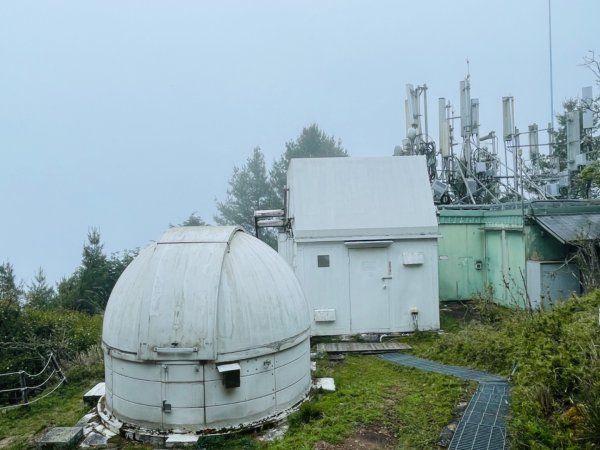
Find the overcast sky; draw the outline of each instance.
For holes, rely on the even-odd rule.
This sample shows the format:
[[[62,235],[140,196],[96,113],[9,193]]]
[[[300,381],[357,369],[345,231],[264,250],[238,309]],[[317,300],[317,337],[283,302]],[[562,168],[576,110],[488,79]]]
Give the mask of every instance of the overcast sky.
[[[256,145],[261,147],[269,164],[283,152],[285,142],[296,139],[303,127],[316,122],[326,133],[340,139],[351,156],[386,156],[405,138],[404,100],[407,83],[429,86],[430,134],[437,139],[437,98],[444,96],[459,108],[459,81],[466,76],[468,58],[473,97],[480,98],[481,131],[502,130],[501,98],[514,95],[516,125],[522,129],[536,121],[543,129],[550,119],[548,0],[292,1],[158,1],[96,0],[49,1],[1,0],[0,5],[0,143],[1,165],[0,262],[11,261],[19,278],[29,282],[40,265],[53,283],[77,268],[89,227],[99,227],[107,253],[144,246],[160,236],[170,223],[179,223],[195,211],[210,223],[215,212],[215,199],[224,199],[233,166],[243,164]],[[581,95],[581,87],[595,84],[593,75],[580,64],[590,49],[600,53],[600,0],[552,0],[552,25],[555,111],[560,112],[562,100]]]

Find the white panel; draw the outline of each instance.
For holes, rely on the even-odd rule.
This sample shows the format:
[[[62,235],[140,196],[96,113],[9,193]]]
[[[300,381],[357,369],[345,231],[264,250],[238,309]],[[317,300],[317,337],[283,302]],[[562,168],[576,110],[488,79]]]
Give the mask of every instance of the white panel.
[[[404,252],[403,255],[403,264],[406,265],[420,265],[424,264],[425,260],[424,254],[421,252]]]
[[[310,350],[309,341],[303,343],[279,353],[275,354],[275,367],[281,367],[299,359],[300,358],[305,357],[310,354]]]
[[[310,356],[308,353],[300,358],[275,370],[275,375],[276,391],[280,391],[290,385],[294,384],[308,374],[310,374]]]
[[[593,99],[592,86],[582,88],[582,102],[584,106],[583,113],[583,121],[582,119],[584,129],[589,129],[593,128],[593,113],[590,107],[592,104]]]
[[[289,265],[293,267],[294,263],[294,255],[293,251],[294,247],[294,242],[292,238],[286,233],[278,233],[277,251]]]
[[[173,407],[171,411],[163,413],[163,427],[175,426],[184,430],[194,430],[199,429],[204,422],[204,408],[181,408]]]
[[[405,105],[406,105],[406,121],[407,129],[408,129],[416,125],[419,129],[419,106],[418,97],[414,88],[412,84],[406,84],[406,95],[407,97]]]
[[[569,185],[569,175],[568,171],[561,171],[559,174],[559,187],[568,187]]]
[[[577,166],[579,167],[584,166],[587,164],[587,155],[584,153],[576,155],[575,161]]]
[[[313,321],[311,334],[322,334],[327,335],[350,332],[350,321],[348,267],[348,250],[344,246],[343,242],[329,244],[298,243],[298,269],[300,281],[311,310],[318,309],[336,309],[336,321],[318,323]],[[317,255],[328,254],[330,258],[330,268],[317,268]],[[282,356],[278,354],[276,358],[280,359]],[[331,280],[337,280],[333,284]]]
[[[275,407],[275,393],[263,397],[254,399],[250,401],[239,403],[235,403],[223,405],[211,406],[206,406],[206,422],[212,424],[221,422],[233,425],[236,420],[241,424],[272,412]]]
[[[315,322],[331,322],[335,321],[336,317],[335,313],[335,309],[317,309],[315,310],[314,311],[314,318]]]
[[[241,374],[242,376],[265,372],[271,372],[275,365],[275,360],[276,354],[272,354],[264,357],[259,358],[255,358],[241,361]]]
[[[143,405],[151,405],[158,406],[162,404],[161,381],[145,381],[124,376],[117,373],[113,373],[113,384],[112,389],[113,395],[118,396],[129,401]]]
[[[166,364],[168,368],[168,372],[166,378],[170,382],[197,382],[203,380],[203,368],[201,364],[174,364],[170,362]]]
[[[471,133],[472,122],[471,121],[471,106],[470,89],[470,85],[468,80],[464,80],[460,82],[460,96],[461,118],[461,136],[466,139]]]
[[[503,97],[502,103],[503,111],[503,135],[504,141],[511,141],[514,133],[514,102],[513,97]]]
[[[218,304],[217,322],[218,332],[218,349],[220,356],[239,350],[248,350],[247,355],[258,356],[273,353],[276,344],[308,332],[311,321],[311,315],[302,289],[288,264],[273,250],[260,241],[244,233],[239,233],[231,243],[223,262]]]
[[[479,133],[479,99],[475,98],[471,100],[471,130],[473,135],[478,135]]]
[[[389,291],[390,299],[390,331],[397,332],[405,332],[414,330],[410,311],[410,307],[417,307],[419,311],[419,329],[439,329],[438,255],[437,248],[437,242],[433,240],[421,241],[399,241],[391,247],[389,257],[392,264],[392,273],[393,277],[390,281]],[[427,261],[426,265],[413,267],[403,265],[403,253],[422,253]]]
[[[104,356],[105,378],[105,383],[107,392],[108,391],[112,391],[112,376],[113,372],[112,363],[113,358],[105,353]]]
[[[112,413],[119,419],[136,423],[162,424],[162,405],[153,407],[128,401],[114,394],[113,399],[113,406]]]
[[[445,193],[448,188],[447,184],[439,180],[435,180],[432,184],[432,190],[437,197],[439,197]]]
[[[309,390],[311,381],[310,375],[306,374],[295,383],[287,387],[276,392],[276,402],[280,409],[284,409],[296,403],[303,398],[304,394]]]
[[[142,380],[159,381],[162,379],[160,363],[152,362],[138,363],[120,359],[113,356],[112,361],[112,365],[114,372],[126,375],[128,377]]]
[[[439,98],[438,104],[439,112],[439,149],[442,157],[447,157],[451,156],[450,139],[449,123],[446,117],[446,98]]]
[[[529,125],[529,152],[531,160],[535,160],[539,157],[539,153],[538,126],[537,124]]]
[[[533,308],[548,308],[559,301],[566,299],[573,293],[578,294],[580,288],[578,280],[579,278],[579,270],[576,265],[572,264],[565,265],[562,261],[557,262],[547,261],[527,261],[527,288],[531,303]]]
[[[581,151],[580,119],[580,111],[576,110],[567,113],[567,122],[566,126],[567,132],[567,154],[568,170],[573,171],[577,170],[576,157]]]
[[[559,196],[559,184],[557,183],[549,183],[545,185],[545,191],[546,195],[552,196],[555,197]]]
[[[204,405],[204,385],[202,382],[196,383],[189,383],[167,382],[163,387],[165,392],[163,401],[164,400],[172,405],[172,408],[193,408],[191,407],[202,408]]]
[[[275,390],[275,376],[273,371],[268,372],[263,372],[253,375],[240,377],[240,386],[236,388],[226,388],[223,384],[222,380],[209,381],[205,383],[206,406],[214,406],[222,404],[241,403],[273,393]]]

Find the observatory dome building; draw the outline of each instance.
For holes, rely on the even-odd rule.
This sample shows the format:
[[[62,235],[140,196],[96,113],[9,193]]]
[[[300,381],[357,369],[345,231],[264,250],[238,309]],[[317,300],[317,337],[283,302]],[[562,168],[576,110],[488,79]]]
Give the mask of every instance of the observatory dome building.
[[[299,284],[288,264],[270,247],[236,227],[209,227],[174,227],[138,255],[120,277],[110,297],[104,317],[102,343],[105,361],[106,394],[101,410],[105,417],[124,426],[161,431],[194,431],[231,429],[259,424],[280,416],[305,398],[310,386],[310,368],[309,343],[310,319],[307,304]]]

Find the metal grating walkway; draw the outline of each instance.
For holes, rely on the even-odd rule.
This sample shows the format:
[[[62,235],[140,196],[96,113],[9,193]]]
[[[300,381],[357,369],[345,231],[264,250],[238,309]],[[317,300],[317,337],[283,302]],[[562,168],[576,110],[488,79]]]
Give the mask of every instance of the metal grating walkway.
[[[453,366],[449,366],[439,363],[405,354],[392,353],[380,355],[381,358],[394,363],[430,372],[440,373],[454,376],[464,379],[476,381],[480,383],[477,390],[471,399],[459,423],[450,443],[449,450],[503,450],[507,447],[506,436],[506,417],[508,413],[510,394],[510,388],[508,382],[503,378],[480,371]]]
[[[505,419],[508,413],[509,399],[509,387],[507,382],[490,384],[482,382],[471,399],[463,416],[460,421],[449,446],[449,450],[461,450],[465,449],[478,450],[502,450],[506,448],[506,426]]]
[[[417,368],[424,371],[440,373],[455,376],[464,379],[476,381],[482,383],[500,383],[507,381],[501,377],[472,369],[468,369],[456,366],[451,366],[420,358],[409,355],[397,353],[391,353],[380,356],[389,361],[405,366]]]

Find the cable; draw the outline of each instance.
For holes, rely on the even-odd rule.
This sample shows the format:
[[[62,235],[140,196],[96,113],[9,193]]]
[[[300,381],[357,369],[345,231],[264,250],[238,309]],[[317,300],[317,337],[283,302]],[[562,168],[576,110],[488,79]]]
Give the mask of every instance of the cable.
[[[39,397],[37,397],[33,400],[29,402],[13,405],[2,407],[0,407],[0,410],[6,410],[15,408],[23,406],[27,406],[37,402],[50,395],[58,389],[62,384],[65,380],[65,378],[62,378],[58,385],[54,387],[51,391]]]

